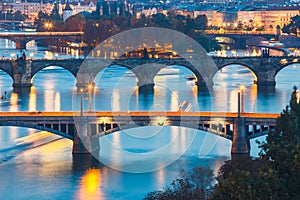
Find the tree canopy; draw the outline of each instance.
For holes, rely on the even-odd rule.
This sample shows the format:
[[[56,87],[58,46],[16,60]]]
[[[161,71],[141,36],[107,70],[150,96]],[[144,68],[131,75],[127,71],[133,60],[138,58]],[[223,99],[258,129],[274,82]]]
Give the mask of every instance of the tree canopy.
[[[289,104],[282,112],[279,118],[277,119],[275,131],[270,131],[265,142],[260,143],[261,152],[260,153],[260,158],[263,165],[260,166],[251,170],[243,169],[237,171],[232,162],[222,167],[221,173],[218,177],[218,183],[212,196],[211,199],[296,199],[300,199],[300,179],[299,181],[300,173],[300,113],[299,92],[295,86]],[[241,161],[239,165],[244,164]],[[228,172],[228,168],[233,170],[229,171]]]
[[[202,168],[198,167],[189,172],[182,171],[179,177],[176,179],[168,186],[163,190],[154,191],[147,194],[144,200],[170,200],[174,199],[179,200],[195,199],[200,200],[204,200],[208,198],[212,191],[213,175],[212,171],[207,168]]]
[[[103,16],[99,16],[96,11],[88,16],[84,16],[80,14],[77,14],[68,18],[64,24],[57,10],[57,6],[55,6],[51,15],[50,16],[40,12],[36,21],[37,29],[39,31],[46,31],[50,29],[44,25],[50,23],[52,24],[51,31],[84,31],[84,42],[93,47],[97,45],[109,37],[117,33],[134,28],[149,27],[159,27],[171,29],[184,33],[193,38],[208,51],[221,49],[215,40],[205,35],[204,31],[207,27],[207,17],[204,15],[199,15],[195,20],[189,16],[175,15],[171,13],[167,16],[161,13],[146,17],[145,15],[141,15],[140,18],[130,15],[105,15],[105,9],[103,11]]]

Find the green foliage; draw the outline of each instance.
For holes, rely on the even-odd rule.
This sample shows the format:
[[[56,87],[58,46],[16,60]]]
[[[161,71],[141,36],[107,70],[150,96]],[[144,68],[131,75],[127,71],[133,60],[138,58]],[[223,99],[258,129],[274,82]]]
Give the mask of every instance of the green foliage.
[[[207,199],[210,194],[211,194],[212,190],[213,172],[209,169],[199,168],[195,168],[190,172],[182,171],[180,177],[175,180],[168,186],[163,190],[159,191],[155,191],[148,193],[144,200],[176,200],[180,200],[193,199],[202,200]]]
[[[277,177],[272,180],[282,187],[278,190],[272,193],[272,194],[282,198],[295,199],[300,199],[300,179],[299,181],[300,173],[300,113],[299,92],[295,86],[292,94],[290,101],[290,105],[286,107],[281,114],[281,116],[277,119],[275,131],[269,133],[266,141],[260,145],[262,149],[260,154],[262,158],[268,162],[268,166],[264,169],[263,174],[267,177],[271,171],[273,177]]]
[[[62,16],[59,14],[59,7],[57,3],[55,1],[54,6],[54,7],[50,16],[51,16],[51,19],[56,20],[62,20]]]
[[[14,14],[14,20],[19,21],[25,21],[26,17],[19,11],[16,11]]]
[[[221,49],[220,48],[216,41],[206,36],[203,30],[207,29],[207,17],[204,15],[200,15],[195,19],[193,19],[189,16],[175,15],[171,14],[167,17],[163,14],[159,13],[148,17],[141,15],[139,19],[124,12],[121,16],[113,15],[109,15],[108,5],[107,2],[103,4],[103,16],[99,16],[99,9],[86,18],[82,15],[76,15],[69,17],[65,23],[62,23],[62,19],[58,12],[58,5],[54,3],[54,8],[50,16],[42,12],[39,12],[38,17],[35,22],[37,26],[37,31],[49,31],[49,27],[45,27],[46,23],[52,23],[51,31],[84,31],[84,42],[93,47],[100,43],[109,37],[117,33],[134,28],[147,27],[160,27],[172,29],[186,34],[194,39],[208,51]]]
[[[110,37],[115,34],[118,33],[118,27],[112,22],[114,21],[103,19],[99,19],[101,20],[89,20],[85,23],[83,28],[84,34],[84,40],[87,44],[91,46],[95,46],[109,37]]]
[[[259,168],[254,167],[252,170],[244,166],[245,162],[241,162],[238,164],[233,161],[229,162],[222,166],[220,173],[217,179],[219,184],[216,184],[214,193],[210,199],[272,199],[276,200],[287,199],[300,199],[300,145],[300,115],[299,92],[295,86],[291,96],[290,105],[285,108],[276,122],[276,126],[275,131],[270,132],[267,137],[266,142],[260,143],[261,150],[260,154],[261,160],[261,164]]]
[[[83,31],[83,27],[85,23],[85,19],[83,15],[81,14],[75,14],[77,15],[73,15],[69,17],[66,21],[64,25],[64,30],[67,31]]]
[[[251,200],[266,199],[268,198],[263,198],[261,191],[260,184],[259,180],[255,179],[251,173],[246,171],[240,170],[236,170],[235,172],[230,174],[228,178],[224,179],[220,179],[214,192],[210,199],[215,200],[213,199],[220,200],[218,199],[227,200],[246,200],[244,199]]]
[[[287,33],[292,33],[296,34],[297,32],[297,27],[299,30],[300,26],[300,16],[296,15],[298,16],[295,16],[291,18],[291,22],[287,25],[286,25],[282,28],[282,32]]]
[[[264,160],[260,159],[253,159],[247,155],[244,156],[232,157],[232,159],[225,162],[220,168],[218,178],[226,179],[227,178],[233,173],[237,170],[240,170],[248,172],[252,174],[253,175],[258,176],[259,174],[260,169],[261,169],[265,166],[266,162]]]
[[[148,17],[142,15],[138,18],[131,16],[126,15],[124,16],[108,16],[107,14],[103,13],[104,16],[98,18],[92,19],[86,19],[86,23],[84,26],[83,30],[85,33],[84,37],[84,41],[88,44],[94,46],[100,43],[105,39],[110,36],[112,36],[112,33],[118,33],[122,31],[127,30],[134,28],[149,27],[160,27],[167,28],[179,31],[184,33],[196,40],[200,44],[208,51],[221,49],[215,40],[213,40],[205,35],[203,31],[207,26],[207,17],[204,15],[199,15],[196,19],[192,19],[190,16],[184,17],[186,16],[177,15],[175,16],[171,14],[167,17],[163,14],[159,13]],[[109,29],[98,25],[98,29],[95,29],[95,23],[102,24],[104,20],[106,25],[108,23]],[[103,7],[103,12],[106,10]]]
[[[0,12],[0,20],[10,20],[21,21],[25,21],[26,17],[26,16],[21,13],[20,11],[15,11],[17,12],[12,13],[12,11],[5,13],[4,14],[1,10]]]
[[[206,15],[198,15],[195,20],[194,23],[194,29],[197,30],[206,30],[207,28],[208,21]]]

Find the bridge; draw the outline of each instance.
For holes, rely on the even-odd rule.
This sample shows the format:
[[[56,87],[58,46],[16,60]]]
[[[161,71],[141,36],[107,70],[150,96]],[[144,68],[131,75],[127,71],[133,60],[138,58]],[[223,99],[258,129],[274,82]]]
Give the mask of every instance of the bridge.
[[[177,126],[190,128],[204,131],[232,140],[232,154],[248,154],[250,151],[250,139],[258,137],[266,134],[275,127],[277,118],[280,114],[260,113],[250,113],[210,112],[170,112],[148,111],[121,111],[117,112],[28,112],[0,112],[0,126],[11,126],[31,128],[50,132],[68,139],[73,140],[73,153],[82,153],[99,152],[100,147],[99,138],[115,132],[138,127],[145,128],[148,126]]]
[[[194,74],[196,78],[195,82],[198,87],[204,88],[213,86],[213,79],[216,73],[223,68],[232,64],[236,64],[244,66],[250,70],[254,77],[254,83],[260,86],[275,86],[276,84],[275,80],[277,73],[289,65],[299,63],[300,61],[298,57],[290,56],[268,57],[211,57],[207,56],[193,55],[195,58],[191,57],[185,58],[150,58],[146,59],[140,58],[130,58],[108,59],[93,58],[79,59],[55,59],[51,60],[43,59],[38,60],[34,59],[27,59],[25,60],[21,58],[17,60],[0,60],[0,69],[6,72],[13,80],[13,87],[28,87],[32,86],[32,80],[35,74],[46,67],[51,66],[58,66],[67,70],[77,78],[77,86],[84,87],[89,83],[94,83],[94,77],[101,71],[108,67],[117,65],[120,66],[125,67],[133,72],[137,79],[137,86],[142,87],[147,86],[154,87],[154,78],[160,70],[168,66],[177,65],[186,67]]]
[[[269,40],[276,37],[278,41],[278,35],[275,34],[271,32],[263,31],[247,31],[227,30],[222,30],[224,31],[216,30],[207,30],[206,29],[205,34],[211,37],[218,38],[229,38],[232,40],[231,43],[225,43],[227,44],[231,44],[234,48],[238,49],[239,48],[246,48],[247,45],[255,45],[259,43],[259,41],[268,40]]]
[[[26,49],[26,44],[31,41],[33,40],[50,39],[64,39],[72,41],[81,42],[82,40],[83,32],[0,32],[0,39],[7,39],[12,41],[16,43],[16,48],[19,49]]]

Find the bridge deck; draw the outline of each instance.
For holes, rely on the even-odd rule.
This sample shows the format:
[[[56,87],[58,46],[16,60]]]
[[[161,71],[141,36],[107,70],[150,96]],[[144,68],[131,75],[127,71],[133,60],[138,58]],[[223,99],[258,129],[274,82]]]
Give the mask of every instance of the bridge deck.
[[[104,117],[109,116],[130,116],[134,117],[145,116],[179,116],[177,117],[184,116],[191,116],[200,117],[200,116],[207,117],[237,117],[239,113],[233,112],[182,112],[170,111],[166,112],[160,111],[124,111],[101,111],[97,112],[84,112],[83,115],[86,116]],[[25,117],[36,116],[45,117],[49,116],[50,117],[60,117],[64,116],[67,117],[80,116],[80,112],[0,112],[0,117],[8,117],[12,116]],[[280,114],[272,113],[241,113],[241,117],[250,118],[277,118],[281,115]]]
[[[0,32],[0,37],[21,37],[38,36],[81,36],[85,33],[83,32]]]

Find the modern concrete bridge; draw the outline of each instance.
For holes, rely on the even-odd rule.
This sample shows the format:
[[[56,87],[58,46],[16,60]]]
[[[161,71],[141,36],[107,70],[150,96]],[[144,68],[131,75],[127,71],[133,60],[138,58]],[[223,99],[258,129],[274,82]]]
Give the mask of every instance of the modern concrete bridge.
[[[217,112],[170,112],[148,111],[122,111],[118,112],[86,112],[82,113],[76,112],[0,112],[0,126],[11,126],[24,127],[47,131],[64,137],[73,140],[73,153],[88,153],[94,151],[99,151],[99,137],[119,131],[139,127],[145,128],[148,126],[177,126],[190,128],[204,131],[232,140],[232,147],[231,152],[234,154],[248,154],[250,151],[250,139],[258,137],[266,134],[275,127],[276,119],[280,114],[258,113],[243,113]]]
[[[234,64],[242,65],[249,69],[252,73],[254,77],[254,82],[259,86],[275,86],[276,82],[275,83],[276,74],[289,65],[299,63],[300,59],[297,57],[292,56],[272,57],[211,57],[211,59],[201,59],[201,55],[192,55],[197,58],[190,57],[186,58],[147,58],[149,59],[137,58],[107,59],[88,58],[86,59],[55,59],[51,60],[43,59],[38,60],[34,59],[27,59],[25,60],[21,58],[17,60],[0,60],[0,69],[6,72],[13,80],[13,87],[31,87],[34,75],[44,68],[50,66],[59,66],[67,70],[77,78],[77,86],[84,86],[88,83],[93,83],[96,75],[101,71],[108,67],[117,65],[125,67],[132,71],[135,75],[137,79],[137,84],[139,87],[148,86],[154,87],[154,78],[160,70],[168,66],[177,65],[183,66],[189,69],[196,76],[196,85],[200,86],[200,88],[211,87],[213,84],[213,78],[218,71],[227,66]]]
[[[0,32],[0,39],[7,39],[12,41],[16,43],[16,49],[26,49],[26,44],[31,41],[33,40],[48,39],[63,39],[73,41],[81,42],[82,40],[83,32]]]

